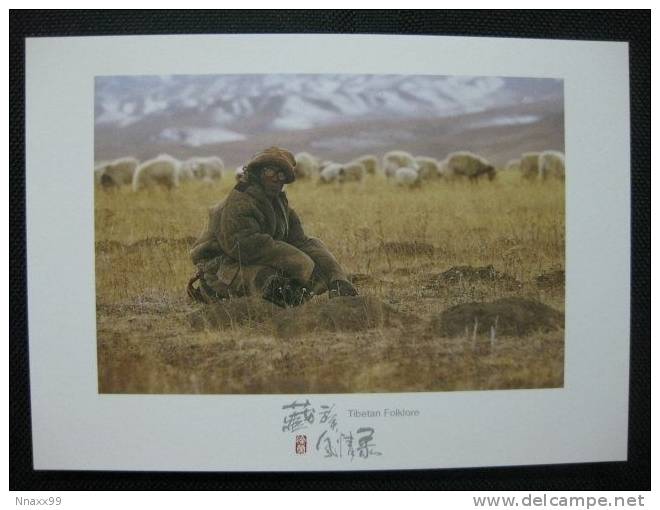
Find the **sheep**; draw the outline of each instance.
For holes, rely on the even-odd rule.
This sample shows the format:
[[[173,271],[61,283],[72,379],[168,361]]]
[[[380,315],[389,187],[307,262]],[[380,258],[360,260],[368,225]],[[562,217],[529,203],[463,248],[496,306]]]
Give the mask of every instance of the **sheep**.
[[[331,162],[323,162],[325,163],[319,175],[319,184],[325,184],[333,182],[341,183],[350,182],[358,182],[362,181],[366,173],[364,166],[360,163],[352,162],[342,164]]]
[[[360,163],[364,166],[367,175],[372,175],[372,176],[377,174],[379,170],[379,166],[378,159],[375,155],[364,155],[354,159],[353,162]]]
[[[362,181],[367,172],[363,164],[358,162],[353,161],[342,165],[342,171],[340,172],[339,179],[340,182],[357,182]]]
[[[398,168],[407,167],[415,170],[419,169],[417,163],[412,155],[406,151],[395,150],[386,153],[383,158],[383,170],[386,177],[392,177]]]
[[[523,178],[528,179],[537,179],[539,172],[539,160],[540,152],[527,152],[522,154],[520,161],[520,169]]]
[[[191,166],[186,164],[188,162],[182,162],[178,167],[178,179],[180,183],[183,182],[191,181],[195,180],[195,176],[193,170]]]
[[[214,156],[208,157],[193,157],[184,162],[183,166],[191,171],[195,178],[202,180],[215,180],[221,178],[224,170],[224,164],[221,158]]]
[[[326,168],[333,165],[337,165],[341,166],[341,164],[331,160],[322,160],[319,166],[319,173],[317,177],[320,179],[323,172]],[[330,175],[331,174],[336,171],[332,171],[334,172],[330,172]],[[328,173],[326,173],[326,178],[328,175]]]
[[[101,185],[102,183],[102,178],[106,167],[108,163],[107,161],[103,161],[96,164],[94,168],[94,181],[95,185]]]
[[[145,187],[149,187],[157,185],[170,189],[179,185],[180,170],[181,162],[175,158],[166,154],[161,154],[155,158],[144,162],[137,168],[133,177],[133,191],[137,191]]]
[[[407,167],[399,167],[394,173],[394,180],[397,185],[410,187],[414,187],[419,185],[420,181],[420,176],[417,170]]]
[[[319,174],[320,170],[320,163],[317,158],[306,152],[302,152],[295,155],[296,164],[294,171],[297,179],[308,179]]]
[[[440,165],[438,161],[434,158],[422,156],[416,156],[415,160],[418,166],[418,171],[420,179],[426,180],[443,176],[440,172]]]
[[[95,177],[97,177],[100,184],[105,187],[117,187],[131,184],[137,167],[140,161],[133,157],[123,157],[110,162],[100,164],[95,167]]]
[[[490,164],[487,160],[469,151],[458,151],[450,154],[441,162],[442,174],[447,177],[467,177],[471,181],[475,181],[483,175],[487,175],[489,180],[493,180],[496,174],[494,166]]]
[[[323,167],[319,175],[319,184],[326,184],[334,182],[339,182],[341,177],[345,172],[344,168],[341,164],[335,163],[329,163]]]
[[[562,152],[551,150],[540,153],[538,161],[538,167],[539,175],[544,179],[552,177],[560,179],[565,179],[565,158]]]

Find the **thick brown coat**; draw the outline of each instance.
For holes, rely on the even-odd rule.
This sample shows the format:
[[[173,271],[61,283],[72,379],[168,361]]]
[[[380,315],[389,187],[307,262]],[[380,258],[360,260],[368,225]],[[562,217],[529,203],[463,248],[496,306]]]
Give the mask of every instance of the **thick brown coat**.
[[[226,264],[222,274],[218,276],[226,285],[230,285],[240,267],[255,266],[267,266],[281,271],[303,284],[308,284],[315,268],[326,284],[336,280],[346,280],[346,275],[334,257],[320,240],[305,235],[300,219],[293,209],[289,207],[287,197],[282,191],[276,199],[269,198],[258,184],[239,183],[224,200],[210,210],[208,225],[191,250],[192,263],[198,264],[223,255],[235,264]]]

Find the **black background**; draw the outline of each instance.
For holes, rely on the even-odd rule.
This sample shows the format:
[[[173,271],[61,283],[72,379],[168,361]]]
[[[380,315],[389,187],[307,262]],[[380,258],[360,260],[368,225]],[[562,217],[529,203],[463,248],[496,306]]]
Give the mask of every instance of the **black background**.
[[[651,13],[647,11],[434,11],[405,10],[373,11],[314,11],[302,10],[228,11],[49,11],[10,11],[10,96],[9,100],[10,154],[9,176],[10,244],[10,403],[9,416],[10,490],[97,490],[322,489],[550,490],[651,490],[650,449],[650,273],[650,104]],[[121,35],[207,33],[356,33],[519,37],[557,39],[629,41],[630,58],[632,181],[632,256],[630,389],[628,462],[502,468],[336,473],[267,473],[247,474],[225,473],[160,473],[33,471],[32,462],[31,429],[29,395],[25,225],[24,37],[50,36]]]

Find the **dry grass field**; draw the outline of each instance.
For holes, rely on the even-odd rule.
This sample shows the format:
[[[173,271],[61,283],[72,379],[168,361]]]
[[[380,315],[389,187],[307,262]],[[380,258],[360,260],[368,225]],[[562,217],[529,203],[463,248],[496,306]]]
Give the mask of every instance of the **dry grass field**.
[[[556,387],[563,386],[564,327],[544,327],[540,311],[530,308],[526,316],[518,316],[524,329],[498,322],[481,327],[469,312],[452,316],[454,333],[448,333],[449,317],[440,314],[456,305],[491,302],[506,297],[526,298],[564,312],[564,264],[565,230],[563,181],[525,182],[518,175],[501,173],[494,182],[430,182],[418,189],[401,189],[378,177],[338,186],[299,181],[287,187],[290,204],[299,213],[308,234],[322,239],[352,277],[362,297],[329,299],[321,295],[300,308],[282,310],[260,299],[243,299],[212,307],[191,303],[184,288],[193,270],[187,251],[207,219],[207,209],[226,195],[234,183],[230,176],[212,185],[195,182],[170,191],[158,189],[135,193],[128,189],[95,192],[97,323],[99,392],[108,393],[312,393],[440,391]],[[507,311],[507,300],[497,309]]]

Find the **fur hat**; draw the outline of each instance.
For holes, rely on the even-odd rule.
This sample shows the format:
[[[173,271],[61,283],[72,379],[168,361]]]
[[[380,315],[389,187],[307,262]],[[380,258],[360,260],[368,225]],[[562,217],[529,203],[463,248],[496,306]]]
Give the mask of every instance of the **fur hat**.
[[[285,172],[286,179],[285,183],[292,183],[295,179],[294,167],[296,166],[296,161],[294,155],[287,150],[272,146],[256,154],[245,167],[246,172],[254,172],[266,167],[275,167]]]

